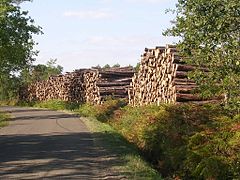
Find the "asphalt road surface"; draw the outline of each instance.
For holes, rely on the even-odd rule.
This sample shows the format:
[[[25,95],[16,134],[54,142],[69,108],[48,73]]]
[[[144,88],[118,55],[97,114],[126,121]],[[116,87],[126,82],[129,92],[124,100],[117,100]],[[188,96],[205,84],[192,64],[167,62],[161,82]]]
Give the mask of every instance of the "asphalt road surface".
[[[12,107],[1,107],[0,110],[4,110],[10,113],[13,117],[10,121],[9,126],[0,129],[0,179],[68,179],[78,179],[82,180],[89,179],[126,179],[110,169],[119,163],[116,156],[110,155],[104,148],[97,146],[94,142],[93,134],[91,134],[79,117],[61,112],[26,108]]]

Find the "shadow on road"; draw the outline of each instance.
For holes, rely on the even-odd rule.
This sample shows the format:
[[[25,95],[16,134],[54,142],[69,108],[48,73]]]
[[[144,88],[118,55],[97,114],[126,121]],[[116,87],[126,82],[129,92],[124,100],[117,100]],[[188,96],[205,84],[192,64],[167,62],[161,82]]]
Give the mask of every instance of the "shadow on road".
[[[0,136],[0,176],[4,179],[13,178],[34,179],[44,177],[44,178],[84,179],[103,179],[109,177],[118,179],[119,175],[117,172],[113,173],[110,169],[126,163],[117,159],[116,155],[112,154],[111,155],[102,147],[98,147],[94,145],[93,137],[92,133],[68,133],[70,134],[58,135],[34,135]],[[107,134],[98,133],[93,136],[106,139]]]

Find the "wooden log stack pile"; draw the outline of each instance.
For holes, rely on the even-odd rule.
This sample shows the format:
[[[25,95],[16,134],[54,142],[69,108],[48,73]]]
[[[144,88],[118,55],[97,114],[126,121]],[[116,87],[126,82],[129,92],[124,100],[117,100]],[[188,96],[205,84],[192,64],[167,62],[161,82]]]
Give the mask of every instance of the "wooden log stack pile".
[[[34,83],[26,87],[22,88],[19,95],[21,100],[30,101],[45,101],[53,99],[57,99],[65,101],[82,103],[87,102],[93,104],[101,104],[108,96],[115,97],[128,98],[128,90],[132,78],[134,73],[133,68],[129,67],[125,67],[121,68],[111,68],[106,70],[100,69],[80,69],[73,72],[64,74],[65,75],[52,76],[47,80]]]
[[[151,104],[171,103],[182,102],[194,102],[196,103],[208,101],[208,100],[202,98],[197,92],[197,86],[195,82],[191,80],[187,77],[188,72],[194,70],[195,68],[194,66],[186,64],[181,58],[178,53],[174,45],[166,45],[166,47],[157,47],[154,49],[145,49],[145,53],[142,55],[141,60],[139,71],[133,77],[131,85],[129,89],[129,103],[134,106],[139,106]],[[203,71],[207,71],[207,69],[202,68]]]
[[[86,102],[94,104],[99,104],[105,100],[109,97],[120,98],[128,98],[128,90],[130,86],[130,83],[134,74],[134,71],[132,67],[123,67],[121,68],[111,68],[106,70],[100,69],[92,70],[84,74],[84,82],[86,89]]]
[[[57,99],[65,101],[80,102],[84,101],[85,96],[84,95],[85,91],[84,87],[82,83],[83,79],[83,75],[85,71],[85,69],[81,69],[70,73],[68,71],[66,74],[62,75],[52,76],[47,80],[36,82],[31,84],[26,87],[22,88],[20,92],[20,99],[31,102],[32,101],[46,101],[52,99]]]

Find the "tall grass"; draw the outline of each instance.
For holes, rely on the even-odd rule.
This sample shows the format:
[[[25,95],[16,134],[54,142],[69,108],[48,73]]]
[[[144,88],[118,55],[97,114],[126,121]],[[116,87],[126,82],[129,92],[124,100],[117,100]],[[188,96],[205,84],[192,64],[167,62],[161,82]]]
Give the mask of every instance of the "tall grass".
[[[138,149],[135,145],[130,143],[116,130],[113,127],[106,123],[99,121],[95,118],[87,118],[83,120],[88,127],[93,133],[95,137],[95,138],[101,147],[105,147],[108,151],[109,153],[117,155],[120,159],[122,163],[118,163],[117,167],[113,167],[122,175],[126,175],[124,176],[128,179],[144,180],[146,179],[161,180],[163,179],[159,173],[141,156]]]
[[[108,123],[130,142],[134,144],[143,152],[145,156],[165,177],[191,179],[237,179],[240,175],[240,114],[232,117],[225,113],[221,107],[217,105],[207,105],[203,106],[187,105],[172,105],[150,106],[141,107],[117,106],[117,101],[109,101],[101,106],[93,106],[87,105],[81,106],[79,112],[83,115],[93,115],[100,121]]]
[[[68,102],[63,101],[59,100],[50,100],[48,101],[36,102],[31,106],[41,108],[45,108],[53,110],[70,110],[72,111],[79,108],[79,104],[78,103]]]
[[[100,131],[107,134],[102,142],[108,143],[110,148],[112,147],[116,149],[117,145],[121,146],[125,140],[137,147],[149,162],[166,178],[185,179],[238,179],[240,175],[240,114],[234,116],[224,111],[221,106],[211,104],[202,106],[192,105],[167,105],[155,106],[133,107],[127,106],[125,101],[113,100],[106,101],[103,105],[77,104],[69,104],[61,101],[53,100],[53,101],[38,103],[34,106],[41,107],[60,110],[69,109],[73,110],[82,116],[91,117],[96,120],[91,121],[90,126],[95,126],[94,131]],[[137,162],[141,162],[131,157],[128,162]],[[125,158],[129,158],[130,153],[126,153]],[[135,167],[130,163],[128,167]],[[119,139],[124,140],[118,144]],[[146,167],[139,165],[140,169]],[[140,171],[136,171],[138,175],[141,174]],[[97,125],[102,130],[96,129]],[[155,177],[150,175],[149,177]]]
[[[9,115],[5,113],[0,111],[0,128],[5,126],[8,125],[8,119],[11,117]]]

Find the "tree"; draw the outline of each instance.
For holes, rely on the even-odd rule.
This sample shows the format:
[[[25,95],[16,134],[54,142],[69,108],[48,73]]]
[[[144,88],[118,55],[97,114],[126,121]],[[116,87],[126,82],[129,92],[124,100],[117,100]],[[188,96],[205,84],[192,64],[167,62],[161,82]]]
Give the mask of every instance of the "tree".
[[[134,66],[134,70],[138,72],[140,68],[140,63],[137,63],[135,67]]]
[[[204,95],[219,95],[225,94],[227,105],[235,105],[235,107],[240,107],[240,96],[239,98],[240,90],[240,5],[239,0],[178,0],[176,7],[176,9],[171,11],[176,14],[176,18],[171,28],[167,29],[164,33],[164,35],[175,36],[181,37],[179,43],[177,44],[181,54],[186,58],[187,62],[197,66],[197,67],[207,67],[210,71],[209,73],[205,73],[199,70],[199,68],[191,75],[200,86]]]
[[[47,62],[46,67],[47,65],[47,73],[48,77],[47,78],[53,75],[57,75],[62,73],[63,69],[63,67],[59,65],[56,64],[57,60],[58,59],[51,59]]]
[[[50,59],[46,64],[46,65],[43,64],[33,65],[29,68],[24,69],[21,73],[20,78],[24,85],[39,81],[46,80],[51,76],[56,75],[58,75],[62,73],[63,69],[63,67],[59,65],[56,64],[57,60],[58,59]]]
[[[118,64],[115,64],[111,67],[116,68],[122,67],[119,65],[121,64],[116,63]]]
[[[108,69],[112,67],[108,64],[104,65],[102,68],[104,69]]]
[[[25,68],[30,65],[33,61],[33,56],[37,55],[37,51],[33,51],[33,47],[35,44],[32,37],[33,34],[38,34],[42,33],[41,31],[41,27],[34,25],[34,20],[28,16],[28,12],[20,10],[19,4],[25,0],[0,0],[0,50],[0,83],[2,87],[1,89],[5,89],[7,91],[15,90],[15,88],[11,89],[7,89],[2,86],[4,86],[15,79],[17,73],[18,73]],[[0,90],[0,94],[4,92]],[[14,84],[13,82],[10,84]]]

